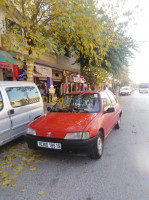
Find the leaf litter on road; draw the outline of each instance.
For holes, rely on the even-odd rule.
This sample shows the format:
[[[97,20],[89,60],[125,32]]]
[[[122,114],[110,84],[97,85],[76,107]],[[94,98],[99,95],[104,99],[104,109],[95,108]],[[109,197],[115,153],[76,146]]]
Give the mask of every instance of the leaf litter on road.
[[[29,170],[32,171],[36,170],[36,166],[30,165],[28,164],[31,163],[36,163],[40,162],[39,157],[43,156],[42,155],[39,151],[29,150],[25,142],[23,142],[13,146],[7,146],[2,150],[0,158],[0,186],[2,186],[2,188],[7,188],[11,183],[13,188],[13,186],[15,186],[13,182],[19,175],[23,169],[24,167],[29,165]]]

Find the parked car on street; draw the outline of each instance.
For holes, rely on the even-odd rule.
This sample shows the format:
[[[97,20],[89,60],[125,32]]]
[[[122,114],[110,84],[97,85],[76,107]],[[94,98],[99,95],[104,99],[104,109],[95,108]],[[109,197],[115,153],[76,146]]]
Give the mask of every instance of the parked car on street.
[[[18,81],[0,81],[0,146],[24,134],[26,130],[28,124],[37,118],[44,114],[43,105],[42,99],[39,91],[37,87],[34,83],[25,82],[21,81],[17,82]]]
[[[48,109],[49,111],[46,115],[41,117],[29,124],[27,131],[26,138],[29,148],[33,148],[37,147],[50,149],[58,151],[69,151],[73,152],[86,153],[96,159],[101,158],[103,151],[103,144],[104,140],[112,129],[114,127],[119,130],[122,112],[118,101],[111,91],[106,90],[104,91],[94,91],[74,92],[64,95],[54,107]]]
[[[120,96],[125,95],[130,95],[132,91],[130,87],[128,86],[124,86],[126,87],[122,87],[120,90]]]

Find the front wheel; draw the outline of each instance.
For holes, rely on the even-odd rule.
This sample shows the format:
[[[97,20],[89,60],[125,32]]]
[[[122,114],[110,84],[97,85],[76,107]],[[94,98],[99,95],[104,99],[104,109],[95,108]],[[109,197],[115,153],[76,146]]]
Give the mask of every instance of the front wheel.
[[[99,134],[95,144],[93,148],[93,152],[91,156],[91,157],[95,159],[98,159],[102,156],[103,152],[103,139],[102,134],[100,131]]]
[[[119,119],[116,125],[115,124],[115,129],[120,129],[121,121],[121,116],[119,116]]]

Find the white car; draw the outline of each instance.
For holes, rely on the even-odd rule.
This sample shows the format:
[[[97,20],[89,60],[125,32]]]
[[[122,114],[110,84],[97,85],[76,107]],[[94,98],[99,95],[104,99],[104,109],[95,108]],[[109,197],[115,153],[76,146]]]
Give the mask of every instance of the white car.
[[[131,93],[131,88],[128,86],[124,86],[126,87],[122,87],[120,90],[120,95],[130,95]]]

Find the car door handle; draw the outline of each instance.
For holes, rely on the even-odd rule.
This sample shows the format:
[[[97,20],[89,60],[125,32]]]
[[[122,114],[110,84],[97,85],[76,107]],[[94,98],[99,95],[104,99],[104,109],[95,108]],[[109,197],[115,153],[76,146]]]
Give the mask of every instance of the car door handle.
[[[8,110],[8,115],[14,114],[14,109],[10,109],[12,110]]]

